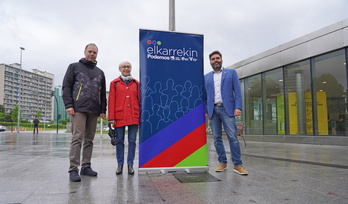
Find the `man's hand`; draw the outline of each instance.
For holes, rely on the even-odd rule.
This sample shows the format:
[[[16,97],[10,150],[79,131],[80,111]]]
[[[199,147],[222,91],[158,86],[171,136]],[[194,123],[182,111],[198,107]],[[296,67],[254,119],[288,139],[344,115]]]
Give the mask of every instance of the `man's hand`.
[[[66,112],[70,115],[74,115],[75,113],[73,108],[69,108],[65,110],[67,111]]]
[[[209,116],[208,113],[205,113],[205,116],[206,120],[209,120]]]
[[[239,109],[235,109],[234,112],[234,116],[241,116],[241,112],[243,112]]]
[[[105,118],[106,114],[100,114],[100,118]]]

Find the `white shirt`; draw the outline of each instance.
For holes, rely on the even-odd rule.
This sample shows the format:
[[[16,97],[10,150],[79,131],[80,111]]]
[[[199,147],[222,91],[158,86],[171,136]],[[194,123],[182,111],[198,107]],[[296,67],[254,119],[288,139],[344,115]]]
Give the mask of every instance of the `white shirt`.
[[[221,81],[223,68],[217,73],[218,72],[214,72],[214,94],[215,92],[214,97],[214,104],[221,103],[222,103],[221,88]]]

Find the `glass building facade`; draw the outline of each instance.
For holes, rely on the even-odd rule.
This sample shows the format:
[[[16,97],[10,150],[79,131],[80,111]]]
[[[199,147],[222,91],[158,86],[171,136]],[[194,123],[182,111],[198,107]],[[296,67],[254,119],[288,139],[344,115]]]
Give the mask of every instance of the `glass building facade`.
[[[348,67],[347,63],[348,55],[348,19],[328,27],[265,52],[229,67],[237,70],[240,78],[243,95],[244,108],[242,117],[236,120],[245,122],[245,135],[262,135],[290,137],[295,136],[325,136],[329,137],[336,136],[348,136],[348,98],[347,94],[348,86]]]
[[[242,79],[242,83],[244,95],[244,114],[242,120],[246,121],[246,134],[286,135],[348,135],[348,116],[347,93],[348,82],[347,77],[347,48],[345,48],[281,67],[276,69]]]

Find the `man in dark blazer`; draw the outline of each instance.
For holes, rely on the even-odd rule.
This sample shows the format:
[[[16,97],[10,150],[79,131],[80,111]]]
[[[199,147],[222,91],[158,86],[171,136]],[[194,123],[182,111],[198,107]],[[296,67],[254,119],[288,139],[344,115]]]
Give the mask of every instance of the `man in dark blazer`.
[[[234,69],[227,69],[222,67],[222,54],[218,51],[214,51],[209,55],[210,63],[213,69],[213,71],[205,75],[206,116],[209,121],[214,139],[214,144],[218,157],[219,164],[214,171],[221,172],[227,168],[227,159],[222,137],[222,126],[223,126],[229,142],[232,159],[234,166],[233,172],[242,175],[246,175],[249,173],[243,168],[241,156],[240,144],[236,134],[236,125],[235,116],[240,116],[242,109],[242,99],[239,79],[237,73]]]

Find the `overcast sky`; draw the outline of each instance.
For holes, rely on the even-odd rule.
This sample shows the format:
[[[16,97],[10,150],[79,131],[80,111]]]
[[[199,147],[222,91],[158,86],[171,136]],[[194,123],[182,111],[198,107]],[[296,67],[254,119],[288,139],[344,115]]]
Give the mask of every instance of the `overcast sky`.
[[[82,58],[85,45],[92,42],[99,46],[98,66],[104,70],[107,80],[107,90],[111,80],[119,76],[118,65],[121,61],[130,61],[133,66],[132,75],[139,80],[139,29],[145,29],[169,31],[169,0],[62,0],[58,1],[40,0],[0,0],[0,63],[9,64],[20,62],[20,47],[24,47],[23,56],[23,69],[30,71],[36,69],[49,72],[55,75],[55,85],[61,85],[66,70],[69,64]],[[175,0],[176,20],[176,32],[204,34],[204,73],[208,73],[211,69],[207,55],[214,50],[221,50],[226,67],[247,58],[317,30],[348,18],[348,0],[216,0],[212,1],[204,0]]]

